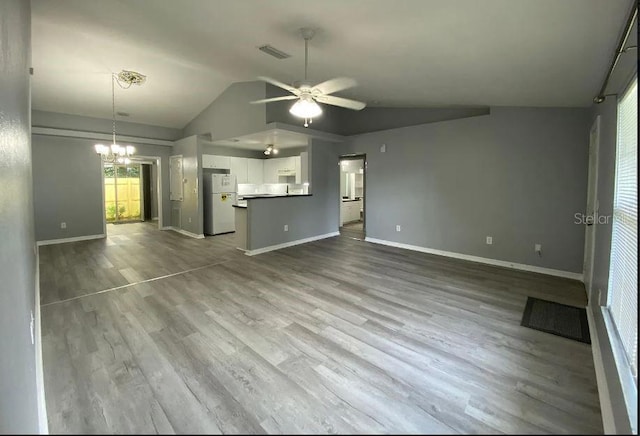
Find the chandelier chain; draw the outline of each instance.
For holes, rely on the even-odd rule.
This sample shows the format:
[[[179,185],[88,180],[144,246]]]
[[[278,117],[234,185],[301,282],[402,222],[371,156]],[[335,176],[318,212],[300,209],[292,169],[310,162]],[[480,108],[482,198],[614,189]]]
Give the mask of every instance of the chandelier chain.
[[[116,125],[115,104],[115,84],[116,78],[115,74],[112,74],[112,124],[113,132],[112,130],[113,140],[112,144],[116,144]]]
[[[97,153],[101,158],[103,162],[112,163],[120,163],[129,164],[129,157],[135,153],[135,148],[130,145],[119,145],[116,141],[116,121],[115,98],[115,87],[116,82],[121,89],[128,89],[132,84],[141,85],[146,81],[146,76],[134,71],[122,70],[119,74],[111,73],[111,80],[112,114],[112,143],[110,147],[103,144],[95,144],[95,149]],[[127,85],[125,86],[120,82],[122,81]]]

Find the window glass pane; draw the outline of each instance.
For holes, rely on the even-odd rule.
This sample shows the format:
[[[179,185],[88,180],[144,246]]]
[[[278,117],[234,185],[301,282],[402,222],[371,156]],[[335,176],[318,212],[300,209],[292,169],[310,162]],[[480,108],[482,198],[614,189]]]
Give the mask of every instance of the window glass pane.
[[[637,146],[637,78],[618,103],[618,130],[617,134],[615,187],[609,285],[609,309],[637,385],[637,321],[638,317],[637,306]]]

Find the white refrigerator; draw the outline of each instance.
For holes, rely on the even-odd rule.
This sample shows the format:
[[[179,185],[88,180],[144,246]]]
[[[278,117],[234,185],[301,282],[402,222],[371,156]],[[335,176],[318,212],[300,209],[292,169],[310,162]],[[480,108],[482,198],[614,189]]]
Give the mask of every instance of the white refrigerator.
[[[213,235],[235,231],[235,213],[233,206],[236,202],[236,176],[228,174],[213,174],[204,177],[204,234]]]

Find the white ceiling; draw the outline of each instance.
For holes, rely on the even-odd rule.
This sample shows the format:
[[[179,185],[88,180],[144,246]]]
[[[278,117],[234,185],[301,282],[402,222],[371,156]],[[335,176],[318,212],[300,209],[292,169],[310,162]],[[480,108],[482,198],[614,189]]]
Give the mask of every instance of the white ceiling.
[[[308,146],[309,135],[289,131],[275,128],[230,139],[213,141],[212,144],[222,146],[252,150],[264,150],[267,144],[273,144],[276,149],[281,149],[305,146]]]
[[[149,75],[145,86],[116,91],[117,110],[131,113],[129,121],[182,128],[233,82],[252,80],[259,75],[267,75],[289,83],[303,78],[304,44],[296,30],[305,25],[320,29],[310,44],[309,78],[317,82],[338,76],[349,76],[361,83],[357,89],[340,94],[381,106],[504,105],[527,106],[589,106],[603,79],[632,1],[628,0],[255,0],[99,0],[33,0],[33,105],[35,109],[107,118],[111,117],[110,74],[127,68]],[[289,59],[277,60],[256,49],[266,42],[292,55]]]

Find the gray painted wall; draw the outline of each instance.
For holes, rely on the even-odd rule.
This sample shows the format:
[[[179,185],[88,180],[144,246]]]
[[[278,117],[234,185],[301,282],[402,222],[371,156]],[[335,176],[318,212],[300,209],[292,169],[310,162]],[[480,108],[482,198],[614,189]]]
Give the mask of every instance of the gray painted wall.
[[[305,197],[291,197],[249,200],[248,217],[248,247],[252,250],[338,231],[339,217],[339,180],[338,153],[336,144],[317,140],[313,140],[309,150],[312,168],[310,190],[314,195]],[[289,231],[284,233],[283,229],[285,224],[289,224]]]
[[[82,139],[33,135],[33,166],[34,178],[33,183],[36,237],[40,241],[103,234],[101,161],[94,149],[93,141]],[[61,221],[66,223],[66,230],[60,227]]]
[[[384,131],[352,137],[341,151],[345,153],[367,153],[366,222],[368,237],[459,253],[579,273],[582,269],[584,228],[573,223],[575,213],[584,211],[586,201],[589,113],[587,109],[492,108],[490,115]],[[542,258],[533,251],[535,243],[542,244]],[[493,245],[486,245],[485,236],[493,236]],[[379,152],[381,144],[386,144],[386,153]],[[402,232],[394,231],[397,224],[402,226]]]
[[[383,107],[367,107],[361,111],[343,110],[344,112],[341,122],[341,130],[335,133],[346,135],[353,135],[410,126],[465,118],[484,115],[488,115],[490,111],[489,108],[408,108]]]
[[[174,221],[170,222],[172,226],[177,227],[197,235],[203,234],[203,218],[202,213],[203,209],[202,200],[202,181],[201,153],[199,153],[199,142],[197,136],[192,136],[176,141],[171,154],[174,155],[182,155],[183,159],[183,176],[184,180],[183,195],[183,201],[171,201],[171,207],[174,209],[180,209],[181,225]],[[174,213],[171,217],[175,217]]]
[[[265,130],[265,105],[250,105],[250,101],[265,98],[265,83],[257,81],[252,82],[241,82],[232,84],[184,128],[183,133],[184,137],[195,135],[211,134],[212,140],[232,138],[236,136]]]
[[[286,101],[255,105],[248,103],[253,100],[289,95],[286,91],[260,81],[233,83],[183,129],[183,136],[200,135],[211,135],[211,140],[226,139],[264,130],[267,124],[275,122],[299,126],[303,124],[302,120],[288,113],[293,101]],[[342,135],[350,135],[420,124],[485,115],[489,112],[488,108],[394,108],[370,107],[358,112],[329,105],[322,105],[323,114],[315,119],[309,127],[315,130]]]
[[[157,164],[153,163],[151,166],[150,173],[151,177],[151,218],[158,218],[158,177]]]
[[[62,129],[87,131],[101,133],[112,133],[112,120],[76,115],[44,111],[32,110],[32,126],[37,127],[44,127]],[[174,140],[182,138],[182,130],[178,129],[127,122],[118,117],[116,127],[118,135],[133,136],[153,139]]]
[[[403,108],[381,107],[368,107],[360,111],[355,111],[334,106],[322,104],[323,114],[315,119],[309,127],[313,129],[346,136],[410,126],[489,114],[489,108]],[[294,101],[283,101],[266,104],[266,123],[279,122],[298,126],[303,125],[303,120],[288,113]],[[267,83],[266,90],[267,98],[282,96],[289,93]]]
[[[36,239],[40,241],[103,234],[101,162],[94,149],[95,141],[91,139],[33,135],[33,185]],[[141,156],[157,156],[161,158],[161,169],[163,194],[163,219],[165,227],[170,221],[169,182],[168,158],[172,147],[140,144],[136,144],[136,153]],[[60,229],[60,222],[66,222],[68,228]]]
[[[32,170],[30,144],[30,78],[28,72],[31,62],[30,37],[31,33],[30,16],[30,2],[21,0],[3,0],[0,4],[0,33],[2,40],[0,47],[0,240],[0,274],[2,278],[0,292],[0,433],[37,433],[39,429],[36,375],[36,348],[31,344],[30,322],[36,311],[36,264],[31,181]]]

